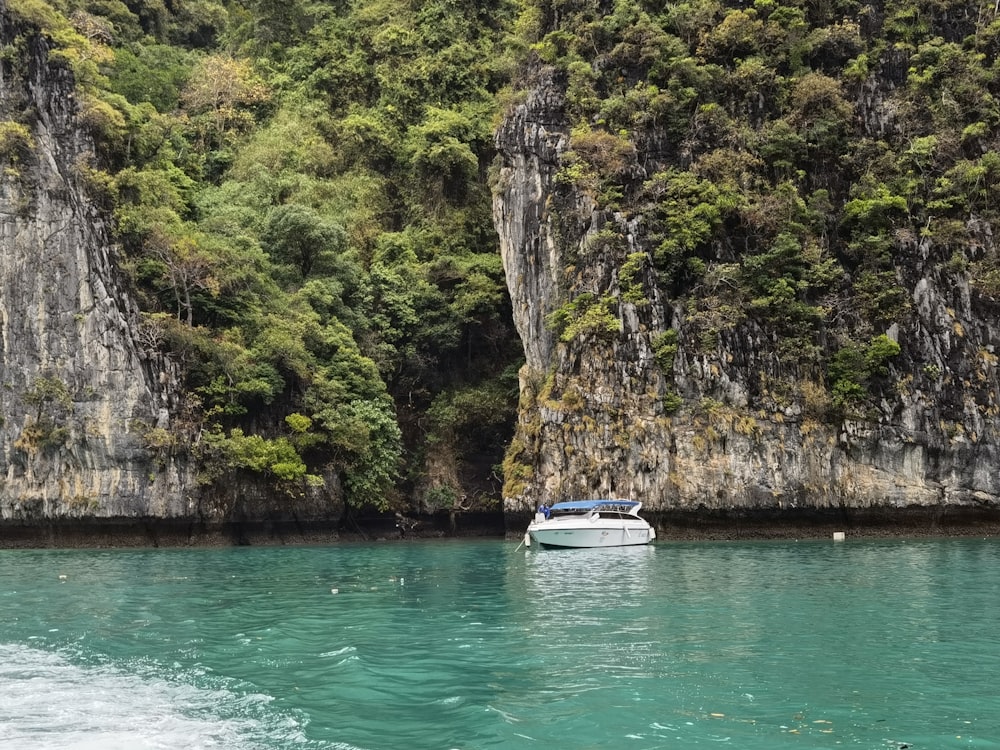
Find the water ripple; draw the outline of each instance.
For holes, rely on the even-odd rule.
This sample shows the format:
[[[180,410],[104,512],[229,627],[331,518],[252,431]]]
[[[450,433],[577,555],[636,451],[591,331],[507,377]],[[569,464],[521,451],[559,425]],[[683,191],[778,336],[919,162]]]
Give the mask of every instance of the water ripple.
[[[615,550],[517,550],[498,541],[276,549],[0,552],[0,748],[191,748],[421,750],[511,750],[536,746],[586,748],[693,748],[728,744],[746,750],[792,747],[999,748],[994,683],[1000,664],[994,625],[1000,618],[1000,547],[990,542],[663,544]]]

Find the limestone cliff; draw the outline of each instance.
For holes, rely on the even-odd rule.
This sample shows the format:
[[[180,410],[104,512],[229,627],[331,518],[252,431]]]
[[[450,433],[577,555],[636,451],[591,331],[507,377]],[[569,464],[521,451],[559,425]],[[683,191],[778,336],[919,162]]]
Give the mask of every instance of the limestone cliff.
[[[565,73],[536,59],[524,81],[525,98],[508,112],[495,137],[501,162],[494,192],[494,211],[516,322],[525,347],[519,423],[506,463],[505,508],[510,516],[525,514],[538,503],[585,497],[626,496],[642,499],[648,512],[666,514],[695,510],[775,516],[786,510],[891,514],[904,508],[996,510],[1000,501],[1000,444],[997,303],[971,286],[968,271],[947,260],[954,250],[915,232],[897,231],[890,281],[906,291],[895,321],[862,319],[853,289],[831,306],[858,330],[899,344],[899,352],[870,383],[866,409],[842,413],[830,408],[829,374],[782,352],[781,332],[751,315],[724,321],[725,290],[716,297],[717,311],[681,295],[667,295],[663,273],[654,272],[651,211],[636,201],[608,208],[584,181],[570,178],[572,136]],[[879,68],[858,91],[854,106],[859,129],[874,137],[894,118],[887,101],[894,85]],[[635,149],[622,169],[625,184],[641,184],[666,164],[684,162],[677,152],[664,152],[655,133],[645,139],[632,138]],[[996,253],[989,228],[971,221],[972,257]],[[553,315],[568,309],[578,327],[559,337]],[[709,258],[721,270],[714,283],[724,288],[733,257]],[[836,324],[828,322],[816,345],[833,348]]]
[[[44,31],[0,3],[0,288],[0,544],[38,541],[38,531],[58,530],[50,543],[94,543],[95,533],[111,544],[170,540],[184,542],[199,536],[245,539],[247,534],[283,537],[336,526],[344,509],[339,477],[328,471],[322,487],[302,485],[294,497],[279,492],[260,474],[230,470],[210,482],[199,475],[197,410],[186,406],[181,369],[158,335],[145,324],[121,268],[121,252],[114,240],[107,201],[102,201],[100,163],[92,132],[93,103],[85,103],[65,50],[56,49]]]
[[[191,513],[184,490],[191,477],[167,455],[156,457],[144,446],[143,432],[168,425],[170,378],[164,368],[137,346],[138,316],[118,278],[106,219],[86,194],[86,174],[93,168],[94,144],[80,124],[73,79],[66,66],[50,61],[47,40],[0,8],[0,40],[6,53],[0,67],[0,126],[5,134],[0,196],[0,400],[3,421],[0,425],[0,516],[7,520],[70,517],[173,516]]]

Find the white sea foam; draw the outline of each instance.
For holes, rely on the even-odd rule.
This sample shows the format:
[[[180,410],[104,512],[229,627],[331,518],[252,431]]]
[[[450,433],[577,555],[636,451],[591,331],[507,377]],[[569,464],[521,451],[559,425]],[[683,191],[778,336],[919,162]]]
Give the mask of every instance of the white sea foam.
[[[199,750],[271,750],[275,748],[315,748],[320,746],[306,740],[301,723],[295,716],[273,711],[267,695],[237,693],[224,687],[192,685],[184,680],[160,677],[141,669],[133,673],[117,667],[77,665],[62,655],[16,644],[0,644],[0,750]]]

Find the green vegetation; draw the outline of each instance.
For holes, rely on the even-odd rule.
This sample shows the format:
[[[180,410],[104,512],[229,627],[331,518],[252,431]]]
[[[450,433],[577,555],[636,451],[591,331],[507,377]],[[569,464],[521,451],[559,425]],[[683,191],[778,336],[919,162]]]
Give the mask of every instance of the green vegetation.
[[[72,395],[64,382],[55,377],[41,376],[33,381],[24,398],[25,404],[34,412],[29,414],[21,434],[15,443],[15,447],[30,453],[39,450],[60,448],[69,436],[68,421],[73,409]]]
[[[34,147],[34,139],[27,127],[20,123],[9,121],[0,121],[0,163],[5,163],[5,168],[8,174],[19,176],[19,165]]]
[[[27,36],[35,28],[51,41],[53,63],[69,65],[75,75],[83,122],[98,143],[98,163],[80,166],[113,210],[117,236],[152,339],[182,365],[188,406],[174,431],[200,431],[196,452],[205,482],[224,482],[232,472],[251,472],[290,494],[333,473],[339,475],[349,503],[387,508],[419,473],[426,431],[422,416],[434,406],[433,440],[455,440],[458,455],[489,443],[498,462],[511,429],[516,394],[502,372],[520,357],[496,245],[485,178],[498,106],[495,97],[512,62],[499,50],[516,10],[512,2],[483,6],[471,1],[341,3],[201,0],[177,4],[150,0],[10,0],[9,7]],[[0,122],[0,158],[9,170],[21,166],[33,147],[30,127],[20,122]],[[146,427],[144,439],[155,452],[179,451],[193,441]],[[464,446],[473,414],[466,407],[484,392],[476,442]],[[37,396],[45,407],[33,421],[35,433],[56,417],[53,399]]]
[[[618,319],[614,313],[617,302],[614,298],[607,296],[597,299],[592,293],[584,292],[568,302],[548,316],[547,324],[558,333],[560,340],[564,342],[571,342],[581,336],[589,335],[599,340],[612,338],[618,333],[620,326]]]
[[[674,369],[674,360],[678,347],[678,335],[676,329],[669,329],[658,335],[654,340],[652,344],[655,360],[666,376],[672,376]]]
[[[754,341],[773,349],[791,376],[826,384],[836,417],[864,412],[891,383],[881,376],[889,360],[905,371],[915,369],[917,357],[881,335],[895,325],[905,331],[913,319],[912,288],[929,274],[945,285],[968,283],[986,305],[1000,297],[1000,261],[993,238],[1000,227],[1000,119],[997,115],[1000,11],[995,3],[901,1],[875,6],[849,0],[813,4],[797,0],[687,0],[673,3],[527,0],[518,30],[523,44],[540,62],[558,68],[565,82],[567,143],[556,185],[571,183],[611,216],[642,217],[646,253],[659,276],[660,293],[683,317],[671,324],[707,355],[725,342]],[[568,300],[549,320],[565,343],[582,331],[614,335],[608,316],[619,302],[593,286],[582,257],[566,253]],[[637,260],[619,252],[621,300],[638,303],[645,295],[632,284]],[[662,338],[653,343],[659,365],[669,376],[675,343]],[[574,203],[561,204],[556,193],[552,212],[571,212]],[[680,406],[678,394],[667,392],[668,411]],[[601,232],[614,233],[611,220]]]
[[[865,347],[850,343],[836,351],[829,365],[829,379],[832,384],[833,406],[855,417],[863,408],[869,397],[868,388],[873,379],[888,375],[888,362],[901,353],[900,345],[883,334],[875,337]]]
[[[564,88],[567,147],[556,174],[556,214],[570,226],[575,198],[584,194],[609,219],[580,246],[563,248],[568,294],[548,322],[566,347],[616,340],[622,303],[646,307],[656,290],[672,310],[687,312],[652,344],[658,366],[670,381],[680,339],[709,353],[728,335],[771,345],[795,371],[828,387],[841,414],[856,408],[881,387],[887,365],[909,355],[880,333],[909,319],[915,273],[965,280],[984,298],[1000,297],[1000,258],[991,239],[1000,232],[1000,14],[995,3],[912,0],[885,3],[884,12],[853,0],[626,2],[622,0],[461,0],[321,2],[314,0],[7,0],[10,12],[50,41],[52,60],[75,74],[81,120],[98,143],[98,162],[78,167],[114,217],[116,236],[151,339],[182,366],[188,406],[177,430],[205,435],[198,449],[207,482],[222,482],[232,471],[257,473],[285,492],[338,474],[351,502],[385,508],[420,481],[427,448],[449,442],[457,456],[486,449],[498,458],[510,436],[516,399],[512,376],[520,356],[491,220],[488,174],[502,102],[518,101],[532,67],[553,65]],[[34,146],[28,123],[0,122],[0,163],[9,171],[21,171]],[[572,286],[591,254],[614,262],[618,289]],[[505,472],[510,494],[530,478],[529,447],[517,442],[506,451]],[[151,450],[180,450],[191,441],[148,429]],[[626,244],[620,222],[636,218],[645,235]],[[58,398],[39,395],[43,418],[56,419]],[[668,412],[681,407],[681,396],[668,389],[663,401]]]

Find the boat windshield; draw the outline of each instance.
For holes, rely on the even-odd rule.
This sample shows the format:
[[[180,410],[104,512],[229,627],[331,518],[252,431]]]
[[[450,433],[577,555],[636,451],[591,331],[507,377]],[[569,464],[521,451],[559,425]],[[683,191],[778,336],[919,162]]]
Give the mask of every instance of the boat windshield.
[[[601,517],[635,516],[635,509],[638,503],[609,503],[591,504],[573,503],[557,504],[552,507],[551,512],[552,517],[579,516],[584,516],[597,512]]]

